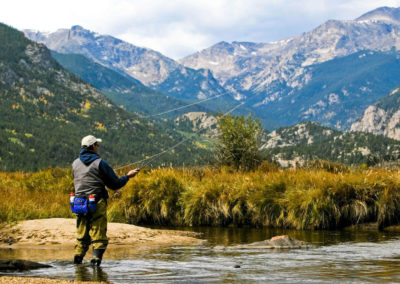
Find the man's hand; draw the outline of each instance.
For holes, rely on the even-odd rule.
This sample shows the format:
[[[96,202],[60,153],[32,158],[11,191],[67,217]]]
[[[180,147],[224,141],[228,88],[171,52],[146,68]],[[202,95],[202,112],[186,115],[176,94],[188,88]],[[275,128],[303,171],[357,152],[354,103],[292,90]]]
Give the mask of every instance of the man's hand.
[[[130,171],[129,171],[127,175],[131,178],[135,176],[139,171],[141,169],[135,169]]]

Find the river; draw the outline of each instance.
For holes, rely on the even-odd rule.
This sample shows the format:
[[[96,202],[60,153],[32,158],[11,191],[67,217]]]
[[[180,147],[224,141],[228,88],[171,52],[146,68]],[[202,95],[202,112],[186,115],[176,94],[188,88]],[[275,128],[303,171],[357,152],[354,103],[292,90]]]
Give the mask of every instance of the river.
[[[62,250],[17,249],[19,250],[0,249],[0,258],[21,258],[39,261],[52,265],[52,268],[34,270],[26,272],[0,273],[0,275],[46,277],[56,279],[110,281],[116,283],[147,282],[152,283],[169,283],[184,282],[197,283],[210,282],[227,283],[238,282],[242,283],[255,282],[286,283],[333,283],[400,282],[400,233],[371,231],[300,231],[245,228],[182,228],[203,233],[203,238],[208,241],[204,245],[191,247],[178,246],[167,248],[148,249],[144,248],[137,250],[121,249],[107,251],[101,267],[92,268],[86,259],[85,264],[76,266],[71,261],[55,260]],[[313,248],[284,250],[270,249],[236,249],[229,246],[264,240],[280,234],[287,234],[294,238],[314,244]],[[226,249],[216,249],[216,247],[226,246]]]

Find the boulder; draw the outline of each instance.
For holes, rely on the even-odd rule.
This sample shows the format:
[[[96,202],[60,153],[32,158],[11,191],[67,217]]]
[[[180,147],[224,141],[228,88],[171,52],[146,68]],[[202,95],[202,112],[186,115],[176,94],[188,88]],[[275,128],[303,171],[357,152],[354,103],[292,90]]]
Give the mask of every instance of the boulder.
[[[241,245],[235,246],[232,248],[249,249],[287,249],[304,248],[308,248],[313,246],[303,241],[300,241],[292,238],[287,235],[282,235],[280,236],[276,236],[268,240]]]
[[[50,265],[42,264],[40,263],[27,260],[13,259],[12,260],[8,259],[2,259],[4,260],[0,260],[0,271],[9,270],[28,270],[42,268],[47,268],[51,267]]]

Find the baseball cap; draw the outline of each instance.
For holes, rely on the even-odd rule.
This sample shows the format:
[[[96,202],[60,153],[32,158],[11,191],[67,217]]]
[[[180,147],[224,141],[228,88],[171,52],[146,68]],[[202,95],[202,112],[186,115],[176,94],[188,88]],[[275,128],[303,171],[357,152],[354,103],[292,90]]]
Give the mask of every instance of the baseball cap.
[[[83,138],[81,142],[81,146],[84,147],[84,146],[88,147],[96,143],[97,142],[102,142],[102,139],[94,137],[93,135],[88,135]]]

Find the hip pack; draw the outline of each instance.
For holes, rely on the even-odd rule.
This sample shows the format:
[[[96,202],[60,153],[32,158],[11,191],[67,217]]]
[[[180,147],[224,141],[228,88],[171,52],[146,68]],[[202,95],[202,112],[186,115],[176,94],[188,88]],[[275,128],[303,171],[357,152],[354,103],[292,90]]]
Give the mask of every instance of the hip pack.
[[[89,198],[81,197],[74,197],[71,193],[70,204],[72,213],[78,214],[82,214],[84,215],[88,213],[94,213],[96,210],[96,204],[94,195],[90,195]]]

